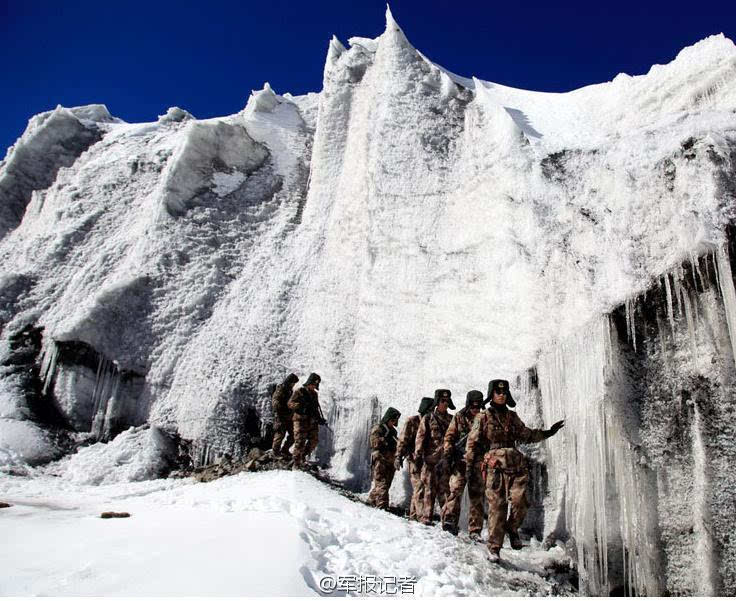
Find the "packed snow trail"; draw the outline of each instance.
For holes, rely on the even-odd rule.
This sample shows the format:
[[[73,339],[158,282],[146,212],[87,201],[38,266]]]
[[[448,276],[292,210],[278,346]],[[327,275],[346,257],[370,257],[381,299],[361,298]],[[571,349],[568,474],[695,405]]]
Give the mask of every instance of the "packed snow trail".
[[[39,476],[30,478],[6,477],[0,484],[0,498],[14,506],[0,511],[0,523],[6,539],[0,550],[0,595],[318,595],[320,581],[326,576],[370,576],[415,579],[414,594],[431,596],[548,595],[568,592],[545,578],[545,565],[566,563],[560,547],[545,552],[537,542],[521,551],[502,550],[502,566],[488,564],[486,547],[441,531],[438,527],[429,528],[349,500],[302,472],[271,471],[231,476],[200,485],[188,480],[162,480],[98,486],[76,485],[64,479]],[[98,514],[109,510],[130,512],[130,519],[101,520]]]

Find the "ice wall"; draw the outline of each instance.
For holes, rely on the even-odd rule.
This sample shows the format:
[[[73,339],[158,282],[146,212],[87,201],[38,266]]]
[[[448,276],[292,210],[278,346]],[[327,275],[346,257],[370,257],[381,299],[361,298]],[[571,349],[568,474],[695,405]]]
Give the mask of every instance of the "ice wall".
[[[550,520],[545,526],[554,539],[563,533],[573,536],[582,581],[590,594],[625,592],[643,595],[705,595],[734,594],[734,550],[729,534],[736,524],[731,508],[736,500],[733,475],[726,466],[736,458],[736,446],[730,424],[733,418],[733,391],[736,380],[727,316],[733,309],[732,278],[722,279],[734,257],[732,237],[730,256],[726,245],[686,262],[663,276],[652,289],[564,340],[543,350],[538,364],[545,423],[564,416],[567,420],[563,434],[547,441],[551,499],[555,497],[562,520]]]
[[[30,354],[29,395],[22,386],[8,386],[13,415],[32,415],[31,407],[44,408],[55,427],[107,437],[128,426],[149,422],[188,441],[196,462],[210,462],[220,454],[239,455],[267,431],[269,389],[289,372],[322,374],[321,397],[332,431],[324,431],[317,457],[331,464],[332,475],[359,489],[368,486],[367,432],[389,404],[413,415],[421,397],[449,387],[460,407],[469,389],[486,391],[488,379],[504,377],[518,383],[519,412],[530,425],[544,427],[570,402],[591,403],[593,413],[572,419],[588,433],[556,450],[543,445],[529,448],[537,473],[529,530],[563,538],[573,532],[592,591],[625,582],[631,590],[690,590],[675,568],[662,586],[651,574],[659,559],[637,560],[659,518],[644,517],[636,501],[617,492],[651,485],[651,474],[638,465],[650,422],[626,408],[643,394],[624,376],[652,351],[641,331],[643,303],[633,302],[660,278],[664,329],[674,333],[704,331],[705,303],[684,297],[672,266],[721,246],[734,215],[736,151],[734,45],[722,36],[708,38],[647,73],[562,94],[536,93],[451,74],[414,49],[389,12],[381,36],[329,42],[322,92],[301,97],[277,94],[269,85],[254,91],[241,113],[202,121],[175,107],[153,123],[125,124],[89,106],[38,118],[0,168],[0,179],[37,171],[36,154],[20,152],[22,144],[52,157],[53,177],[15,189],[27,204],[0,243],[0,336],[7,341],[30,328],[39,339]],[[556,458],[572,452],[573,444],[608,471],[587,469],[601,481],[578,495]],[[63,138],[72,117],[95,135],[83,149],[63,156],[34,135],[44,126],[49,139]],[[726,437],[702,410],[688,436],[697,441],[698,465],[708,465],[712,436]],[[620,305],[629,316],[626,336],[607,336],[598,319]],[[598,323],[590,356],[572,358],[589,323]],[[722,518],[701,494],[698,533]],[[695,336],[689,335],[673,356],[700,365]],[[727,329],[734,330],[733,290],[722,287]],[[691,485],[700,491],[727,490],[713,473]],[[526,369],[536,364],[540,347],[539,389],[529,385]],[[729,546],[699,538],[700,549],[722,555]],[[729,282],[729,264],[716,254],[718,281]],[[579,382],[554,367],[580,363]],[[714,560],[704,582],[716,582],[724,564]],[[541,494],[547,469],[555,495],[545,500]],[[681,556],[675,543],[668,546],[668,567]],[[633,447],[610,443],[611,432]],[[601,556],[595,540],[610,540]],[[604,500],[611,513],[596,514]]]

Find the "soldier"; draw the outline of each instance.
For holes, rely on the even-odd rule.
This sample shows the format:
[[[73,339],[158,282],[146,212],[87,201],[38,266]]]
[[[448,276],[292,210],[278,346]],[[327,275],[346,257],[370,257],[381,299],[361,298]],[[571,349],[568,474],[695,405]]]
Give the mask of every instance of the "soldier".
[[[449,471],[443,456],[443,439],[451,418],[447,408],[455,409],[451,396],[451,391],[444,389],[437,389],[435,393],[433,406],[435,411],[424,416],[420,422],[415,441],[415,452],[423,461],[421,476],[422,484],[424,488],[424,497],[422,503],[422,514],[420,520],[424,525],[432,525],[432,521],[435,499],[439,501],[440,507],[444,506],[449,486]]]
[[[408,459],[409,474],[412,487],[412,493],[409,510],[409,520],[419,520],[422,514],[422,501],[424,493],[421,477],[422,459],[415,451],[415,445],[416,435],[421,418],[429,412],[433,405],[434,399],[430,397],[423,397],[420,402],[418,414],[407,419],[399,437],[395,469],[401,470],[404,459]]]
[[[281,384],[277,386],[272,396],[273,424],[273,438],[272,451],[275,457],[281,455],[287,458],[292,457],[289,451],[294,441],[292,414],[288,407],[288,402],[292,394],[294,385],[298,382],[298,377],[291,372]],[[282,448],[282,443],[286,437],[285,443]]]
[[[469,533],[471,539],[478,540],[483,526],[483,485],[479,457],[473,465],[471,470],[467,470],[464,458],[467,439],[474,421],[484,404],[482,391],[472,390],[467,393],[465,407],[454,415],[444,437],[444,455],[447,459],[450,470],[449,494],[442,510],[442,529],[458,535],[458,522],[461,509],[462,496],[467,481],[469,501]],[[470,476],[466,479],[466,470]]]
[[[510,544],[513,549],[522,549],[522,544],[518,532],[528,509],[526,494],[528,471],[525,456],[515,448],[516,444],[539,442],[554,435],[564,424],[564,420],[558,421],[548,430],[528,429],[515,412],[508,410],[516,405],[510,393],[508,380],[490,380],[488,388],[489,408],[475,419],[468,439],[465,457],[469,481],[473,464],[483,455],[482,470],[488,504],[488,545],[491,561],[498,563],[505,533],[509,535]],[[511,507],[507,520],[509,500]]]
[[[395,472],[395,462],[397,446],[397,433],[396,428],[401,413],[396,409],[390,406],[386,411],[380,423],[373,427],[370,436],[372,479],[372,488],[369,494],[368,503],[380,509],[389,509],[389,491]]]
[[[317,446],[319,434],[319,425],[326,424],[319,402],[317,393],[321,379],[319,375],[311,372],[304,386],[294,391],[288,403],[288,407],[293,413],[293,431],[295,440],[293,457],[295,470],[302,468],[305,460]]]

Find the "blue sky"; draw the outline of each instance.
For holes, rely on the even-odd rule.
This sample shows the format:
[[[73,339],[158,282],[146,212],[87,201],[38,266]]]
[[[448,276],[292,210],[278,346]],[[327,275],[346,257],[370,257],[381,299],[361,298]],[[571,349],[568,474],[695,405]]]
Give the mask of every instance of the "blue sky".
[[[0,39],[4,53],[0,107],[0,155],[21,134],[30,115],[61,105],[72,106],[97,102],[106,104],[112,114],[130,122],[154,120],[170,106],[179,106],[202,118],[235,113],[243,107],[251,90],[269,81],[277,93],[319,91],[327,43],[333,33],[344,42],[351,36],[375,37],[384,30],[385,1],[315,0],[300,3],[283,0],[229,2],[222,0],[164,2],[131,0],[123,2],[0,0]],[[716,32],[736,37],[736,2],[656,2],[622,0],[615,2],[525,2],[397,0],[391,3],[392,12],[414,46],[436,62],[454,72],[527,89],[563,91],[612,79],[617,73],[642,74],[654,63],[669,63],[681,48]]]

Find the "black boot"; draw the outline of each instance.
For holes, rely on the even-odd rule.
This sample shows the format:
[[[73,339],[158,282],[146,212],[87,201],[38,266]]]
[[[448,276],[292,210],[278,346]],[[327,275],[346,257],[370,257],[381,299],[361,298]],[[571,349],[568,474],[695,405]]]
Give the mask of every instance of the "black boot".
[[[443,523],[442,527],[443,531],[449,532],[457,537],[458,533],[458,527],[448,522],[447,523]]]
[[[523,548],[523,544],[517,532],[509,530],[507,531],[509,538],[511,548],[515,550],[519,550]]]

